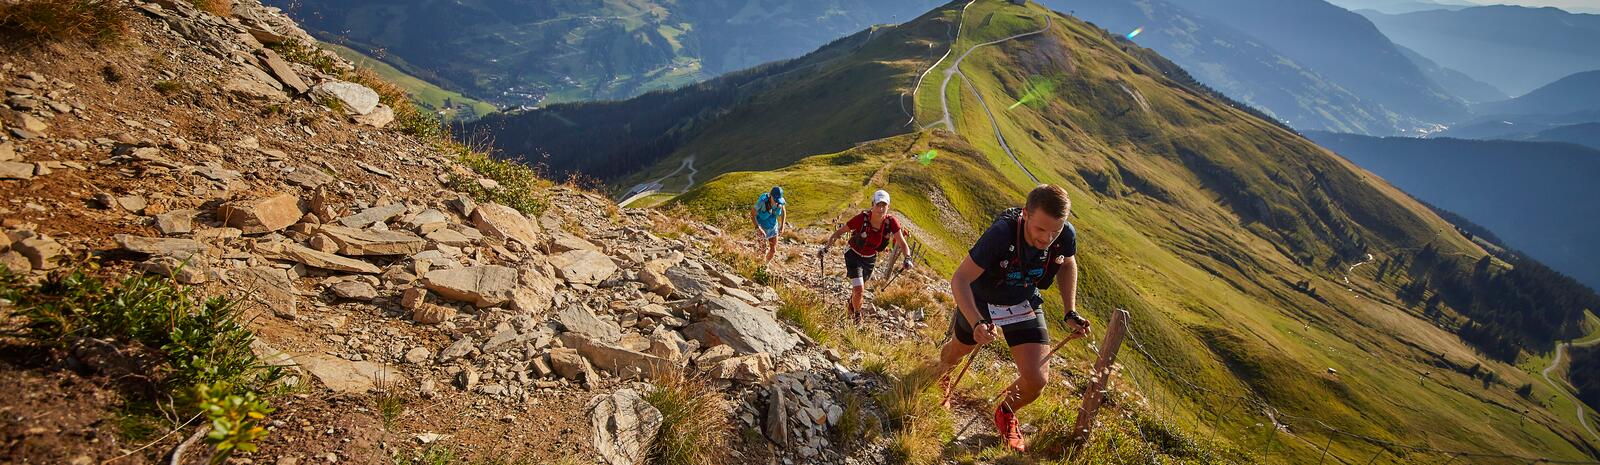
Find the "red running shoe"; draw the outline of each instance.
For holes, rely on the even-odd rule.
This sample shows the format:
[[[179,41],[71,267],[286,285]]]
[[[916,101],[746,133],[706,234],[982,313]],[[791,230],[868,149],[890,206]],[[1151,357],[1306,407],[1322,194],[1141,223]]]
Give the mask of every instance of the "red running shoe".
[[[994,416],[994,422],[996,430],[1002,439],[1008,447],[1020,453],[1025,451],[1026,446],[1017,420],[1015,414],[1005,404],[1001,404],[995,411]]]

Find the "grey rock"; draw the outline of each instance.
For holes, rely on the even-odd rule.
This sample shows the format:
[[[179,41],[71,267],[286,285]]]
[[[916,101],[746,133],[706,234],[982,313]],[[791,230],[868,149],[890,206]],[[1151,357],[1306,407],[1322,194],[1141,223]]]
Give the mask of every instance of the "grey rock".
[[[390,204],[366,209],[358,213],[338,219],[338,222],[347,227],[356,228],[365,227],[380,222],[385,222],[405,212],[407,207],[403,204]]]
[[[344,272],[370,274],[379,274],[383,271],[376,266],[366,262],[312,249],[296,244],[286,244],[283,249],[283,257],[296,262],[312,267]]]
[[[312,89],[313,96],[319,98],[329,98],[336,99],[349,111],[355,114],[364,115],[373,111],[379,104],[379,97],[377,93],[368,87],[354,83],[335,80],[331,80],[317,85]]]
[[[169,256],[180,259],[186,259],[196,254],[204,253],[208,247],[197,241],[190,239],[166,238],[155,238],[136,236],[125,234],[118,234],[113,237],[115,242],[125,250],[150,255]]]
[[[159,214],[154,217],[154,225],[164,235],[186,234],[192,232],[193,228],[193,218],[198,212],[194,210],[175,210],[168,212]]]
[[[552,370],[563,378],[576,383],[593,383],[598,381],[598,377],[589,361],[578,353],[577,349],[567,348],[551,349],[550,356],[550,362]]]
[[[470,303],[480,308],[496,306],[509,302],[518,282],[516,269],[495,265],[487,265],[454,269],[429,271],[424,277],[424,283],[429,290],[445,298]]]
[[[377,290],[371,285],[362,281],[345,281],[333,285],[331,289],[334,294],[340,298],[352,300],[369,301],[376,299],[378,295]]]
[[[550,257],[551,264],[557,269],[557,274],[569,283],[575,284],[596,285],[605,280],[617,271],[618,267],[612,259],[604,254],[593,250],[574,250]]]
[[[566,331],[581,334],[590,339],[602,342],[611,343],[617,342],[621,337],[621,329],[615,324],[599,319],[587,308],[577,305],[573,305],[562,310],[555,315],[555,320]]]
[[[411,255],[422,251],[426,247],[427,242],[411,233],[402,231],[382,231],[367,229],[359,229],[335,225],[322,225],[317,231],[332,239],[338,245],[338,254],[351,256],[388,255]]]
[[[0,161],[0,179],[21,180],[28,180],[34,178],[35,167],[32,163],[8,161]]]
[[[718,296],[705,299],[694,315],[696,321],[683,331],[685,335],[708,346],[715,345],[720,342],[728,345],[740,354],[751,354],[763,352],[779,356],[798,345],[800,341],[790,333],[767,312],[753,307],[746,303],[730,297]]]

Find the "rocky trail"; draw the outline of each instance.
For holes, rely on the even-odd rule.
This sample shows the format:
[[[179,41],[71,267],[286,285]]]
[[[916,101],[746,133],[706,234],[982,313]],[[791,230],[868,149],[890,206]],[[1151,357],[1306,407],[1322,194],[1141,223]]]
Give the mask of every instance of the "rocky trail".
[[[774,289],[745,278],[714,255],[723,230],[653,211],[621,209],[599,194],[557,184],[521,192],[516,180],[482,175],[435,141],[405,134],[374,88],[342,79],[352,66],[326,51],[287,57],[280,45],[315,42],[279,11],[248,0],[233,2],[231,15],[219,17],[180,1],[134,2],[128,44],[85,52],[63,44],[0,51],[0,79],[7,97],[0,109],[0,230],[0,265],[34,280],[94,257],[109,273],[152,273],[241,302],[260,357],[289,368],[288,395],[277,396],[260,451],[242,456],[254,463],[389,463],[423,449],[446,448],[463,457],[622,464],[638,460],[655,431],[614,425],[649,425],[654,409],[640,399],[661,375],[681,371],[706,380],[720,392],[736,433],[728,443],[735,463],[883,463],[881,445],[848,452],[832,445],[845,391],[869,391],[879,380],[850,369],[861,357],[825,349],[775,314],[781,302]],[[154,463],[189,431],[138,444],[104,431],[100,419],[122,401],[106,379],[95,372],[45,371],[9,361],[1,366],[12,392],[39,392],[49,396],[0,397],[0,455],[41,463],[92,463],[127,454],[126,463]],[[874,318],[884,335],[904,339],[926,318],[885,309]],[[814,277],[798,270],[777,272],[824,293],[830,303],[843,302],[842,277]],[[514,199],[535,196],[538,205],[520,210],[491,199]],[[49,399],[82,397],[101,399],[67,409]],[[380,399],[399,399],[395,415],[380,412]]]

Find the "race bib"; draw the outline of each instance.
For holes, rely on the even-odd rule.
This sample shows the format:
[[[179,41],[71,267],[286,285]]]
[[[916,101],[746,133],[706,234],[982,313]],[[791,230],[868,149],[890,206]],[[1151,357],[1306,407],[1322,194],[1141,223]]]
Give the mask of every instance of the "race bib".
[[[1037,313],[1028,300],[1023,302],[1009,306],[1003,306],[990,304],[986,307],[992,323],[997,326],[1003,326],[1032,320],[1038,317]]]

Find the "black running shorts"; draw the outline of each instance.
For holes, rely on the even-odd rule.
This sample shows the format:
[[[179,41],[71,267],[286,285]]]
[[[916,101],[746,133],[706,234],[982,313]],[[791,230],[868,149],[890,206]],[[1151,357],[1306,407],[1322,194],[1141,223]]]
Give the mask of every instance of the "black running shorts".
[[[1037,316],[1031,320],[1000,326],[1003,336],[1010,347],[1035,343],[1048,345],[1050,340],[1046,322],[1046,317],[1042,309],[1042,299],[1033,296],[1029,302],[1035,310]],[[952,320],[952,332],[957,340],[966,345],[976,345],[972,326],[966,319],[963,313],[957,310]],[[987,306],[984,302],[978,301],[977,306],[980,313],[987,311]]]
[[[875,267],[876,254],[872,257],[863,257],[859,255],[853,250],[847,250],[844,255],[847,272],[847,277],[852,279],[859,278],[865,280],[870,279]]]

